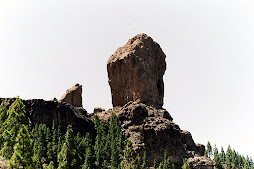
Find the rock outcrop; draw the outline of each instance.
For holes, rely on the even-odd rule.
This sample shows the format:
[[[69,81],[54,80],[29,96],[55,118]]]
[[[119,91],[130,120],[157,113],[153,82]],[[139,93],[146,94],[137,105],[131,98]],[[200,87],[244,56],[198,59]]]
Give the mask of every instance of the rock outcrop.
[[[59,101],[61,102],[65,102],[70,104],[74,106],[75,107],[82,107],[82,85],[81,85],[77,83],[76,85],[71,88],[69,88],[66,92],[61,98]]]
[[[217,168],[214,166],[216,166],[214,161],[207,157],[201,156],[203,157],[199,156],[194,156],[196,157],[190,158],[189,157],[188,161],[191,167],[197,169],[213,169]]]
[[[96,133],[95,131],[93,122],[88,118],[87,111],[84,109],[80,107],[75,107],[69,104],[64,102],[52,101],[46,101],[42,99],[32,99],[30,100],[22,100],[24,104],[26,107],[26,114],[30,119],[32,123],[32,127],[33,126],[37,123],[43,123],[50,127],[52,126],[53,122],[53,120],[56,125],[60,125],[62,131],[65,132],[69,124],[72,125],[74,132],[79,132],[83,135],[85,136],[86,132],[90,132],[93,137],[94,137]],[[8,99],[4,99],[7,106],[10,106],[15,100],[15,98],[6,98]],[[0,102],[2,102],[3,98],[0,98]]]
[[[149,164],[147,165],[152,166],[155,158],[158,161],[162,161],[164,156],[165,151],[167,151],[168,155],[174,159],[172,160],[176,163],[180,161],[185,158],[192,158],[196,155],[200,156],[204,155],[205,147],[199,144],[195,144],[192,138],[191,133],[187,131],[181,130],[179,126],[172,121],[173,119],[170,115],[166,110],[161,108],[157,108],[140,103],[130,101],[122,107],[116,107],[105,112],[97,113],[96,114],[99,118],[107,123],[109,122],[111,114],[114,113],[117,115],[122,125],[123,132],[127,139],[132,141],[135,150],[142,156],[145,150],[146,151]]]
[[[132,141],[135,150],[142,156],[145,150],[147,154],[148,166],[152,166],[154,160],[162,161],[165,152],[165,150],[175,163],[180,162],[185,158],[203,157],[205,148],[202,144],[195,144],[193,140],[190,132],[181,130],[179,126],[173,122],[173,119],[167,111],[162,108],[163,104],[164,90],[163,76],[166,69],[165,55],[159,45],[150,37],[145,34],[139,34],[131,39],[122,47],[118,48],[114,54],[109,59],[107,63],[108,76],[111,89],[113,108],[107,111],[99,112],[95,112],[94,115],[96,115],[102,120],[108,123],[112,113],[115,113],[118,117],[121,123],[123,131],[127,139]],[[198,158],[195,158],[193,165],[196,164]]]
[[[122,106],[131,101],[135,101],[146,104],[161,107],[163,104],[164,89],[163,76],[166,69],[165,55],[160,47],[158,43],[154,42],[153,39],[145,34],[138,34],[127,42],[123,47],[118,48],[115,52],[109,59],[107,63],[107,67],[109,82],[110,88],[111,86],[112,102],[114,107],[118,106]]]

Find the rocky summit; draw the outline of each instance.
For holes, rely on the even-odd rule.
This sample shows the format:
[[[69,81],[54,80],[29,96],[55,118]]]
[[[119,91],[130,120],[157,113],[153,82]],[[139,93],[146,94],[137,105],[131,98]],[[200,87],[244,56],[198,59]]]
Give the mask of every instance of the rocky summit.
[[[108,122],[110,116],[113,112],[117,115],[122,125],[122,129],[127,139],[132,141],[135,149],[142,156],[145,150],[146,152],[150,167],[155,159],[159,161],[163,160],[165,150],[175,163],[176,163],[185,158],[191,159],[192,165],[194,167],[196,161],[202,161],[207,163],[211,167],[214,163],[203,157],[206,148],[200,144],[195,144],[190,132],[181,129],[178,125],[174,123],[172,118],[168,111],[162,108],[163,104],[164,90],[163,76],[166,69],[165,55],[160,47],[158,43],[154,42],[152,38],[145,34],[139,34],[132,38],[122,47],[118,48],[114,54],[109,59],[107,63],[108,79],[111,89],[113,109],[106,111],[95,113],[101,120]]]
[[[166,56],[163,52],[158,43],[154,42],[152,38],[145,34],[139,34],[129,40],[125,45],[117,49],[113,55],[107,60],[108,81],[111,88],[112,102],[114,107],[119,106],[123,106],[130,101],[135,101],[159,107],[161,107],[163,104],[164,89],[163,76],[166,69],[166,64],[165,60]]]

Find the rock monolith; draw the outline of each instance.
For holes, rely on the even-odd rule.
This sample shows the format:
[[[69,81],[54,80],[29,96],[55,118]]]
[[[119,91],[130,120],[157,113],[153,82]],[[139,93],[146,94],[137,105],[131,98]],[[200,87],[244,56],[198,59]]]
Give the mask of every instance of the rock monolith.
[[[117,49],[113,55],[109,59],[107,63],[107,67],[109,82],[110,88],[111,86],[112,102],[114,107],[118,106],[122,106],[131,101],[139,102],[158,107],[162,107],[163,104],[164,90],[163,76],[166,69],[165,55],[159,45],[152,38],[145,34],[139,34],[134,37],[130,39],[125,45]]]

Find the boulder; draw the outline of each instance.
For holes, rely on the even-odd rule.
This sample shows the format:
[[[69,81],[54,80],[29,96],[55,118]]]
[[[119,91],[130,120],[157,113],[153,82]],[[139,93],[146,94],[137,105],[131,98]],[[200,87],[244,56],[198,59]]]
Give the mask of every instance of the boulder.
[[[152,38],[145,34],[139,34],[134,37],[130,39],[125,45],[117,49],[113,55],[107,60],[108,81],[111,88],[112,99],[113,107],[120,106],[124,105],[130,101],[134,101],[151,105],[158,107],[162,107],[163,104],[164,90],[163,76],[166,69],[165,55],[159,45]]]
[[[81,85],[77,83],[76,85],[71,88],[69,88],[66,92],[61,98],[59,101],[61,102],[65,102],[70,104],[74,106],[75,107],[82,107],[82,85]]]

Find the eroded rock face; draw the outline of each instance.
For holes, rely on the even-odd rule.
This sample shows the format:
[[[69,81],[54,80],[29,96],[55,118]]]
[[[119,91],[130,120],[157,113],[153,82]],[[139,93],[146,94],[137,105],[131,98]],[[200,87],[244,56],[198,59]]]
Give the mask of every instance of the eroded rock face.
[[[142,103],[134,102],[130,102],[122,107],[116,107],[105,112],[97,113],[96,114],[99,118],[107,123],[110,119],[111,114],[114,113],[117,115],[122,125],[122,129],[127,139],[132,141],[134,147],[141,156],[142,157],[145,150],[147,154],[148,164],[151,167],[155,158],[158,161],[162,161],[164,156],[165,151],[167,151],[168,155],[173,158],[174,163],[180,162],[185,158],[191,158],[196,155],[200,156],[204,155],[204,151],[205,149],[203,145],[195,144],[192,138],[191,133],[187,131],[181,130],[179,126],[172,121],[173,119],[168,112],[164,109],[146,105]]]
[[[75,107],[82,107],[82,85],[81,85],[77,83],[76,85],[71,88],[69,88],[66,92],[61,98],[59,101],[61,102],[65,102],[70,104],[74,106]]]
[[[46,101],[42,99],[32,99],[30,100],[22,100],[24,104],[26,107],[26,114],[30,119],[32,123],[32,127],[33,126],[37,123],[43,123],[50,127],[52,126],[53,122],[54,121],[57,126],[60,125],[62,132],[66,132],[67,127],[69,124],[72,125],[73,129],[75,133],[79,132],[83,135],[85,136],[86,132],[90,132],[93,138],[96,134],[94,127],[94,125],[90,118],[88,118],[87,111],[81,107],[75,107],[65,102],[51,101]],[[4,99],[7,106],[10,106],[15,100],[15,98],[6,98],[8,99]],[[2,102],[3,98],[0,98],[0,102]]]
[[[158,43],[154,42],[153,39],[145,34],[138,34],[127,42],[123,47],[118,48],[115,52],[109,59],[107,63],[107,67],[109,82],[111,88],[112,98],[112,102],[114,107],[118,106],[122,106],[130,101],[134,101],[151,105],[158,107],[161,107],[163,104],[164,90],[163,76],[166,69],[165,55],[160,47]]]

